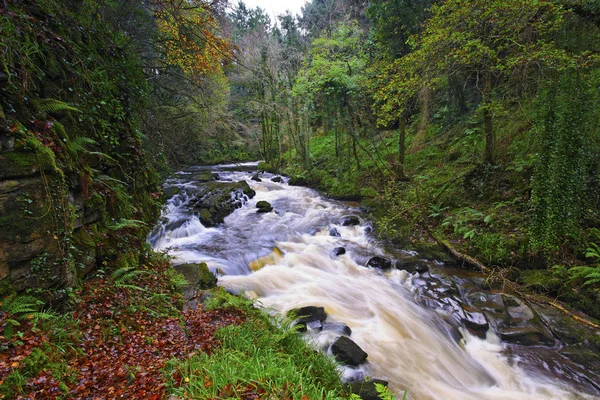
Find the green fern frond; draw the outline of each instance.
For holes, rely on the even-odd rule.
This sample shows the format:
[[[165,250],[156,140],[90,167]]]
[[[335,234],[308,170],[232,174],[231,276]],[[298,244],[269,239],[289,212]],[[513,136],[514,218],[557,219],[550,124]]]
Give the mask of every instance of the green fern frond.
[[[36,112],[44,114],[54,114],[64,112],[66,111],[81,112],[80,110],[62,101],[54,99],[49,98],[47,99],[32,100],[33,106]]]
[[[12,315],[16,315],[35,312],[38,312],[40,307],[44,304],[44,302],[34,297],[30,296],[12,296],[3,300],[1,308],[4,312]]]
[[[584,285],[588,286],[593,285],[600,282],[600,267],[596,265],[594,266],[578,266],[570,268],[569,271],[572,280],[580,279],[584,279]]]
[[[71,156],[75,157],[79,154],[83,152],[90,153],[86,148],[87,145],[92,145],[97,143],[96,141],[90,138],[86,137],[79,137],[72,140],[67,140],[65,144],[65,149]]]
[[[144,222],[144,221],[132,219],[120,219],[120,220],[113,224],[108,227],[111,230],[115,231],[126,228],[130,228],[139,229],[144,227],[148,225]]]
[[[56,314],[55,314],[51,312],[47,312],[41,311],[43,312],[34,312],[30,314],[36,322],[42,320],[51,320],[55,318],[56,318]]]

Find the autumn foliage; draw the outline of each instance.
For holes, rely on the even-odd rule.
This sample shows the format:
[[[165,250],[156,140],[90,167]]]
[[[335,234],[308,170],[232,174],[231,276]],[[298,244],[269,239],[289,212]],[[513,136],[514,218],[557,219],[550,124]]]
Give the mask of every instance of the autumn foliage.
[[[158,0],[154,2],[155,15],[156,23],[164,37],[162,41],[165,53],[165,58],[164,62],[168,65],[180,67],[186,76],[198,81],[206,75],[215,74],[222,74],[222,66],[231,56],[231,46],[228,40],[218,35],[217,30],[218,26],[212,14],[211,6],[205,2],[199,1]]]

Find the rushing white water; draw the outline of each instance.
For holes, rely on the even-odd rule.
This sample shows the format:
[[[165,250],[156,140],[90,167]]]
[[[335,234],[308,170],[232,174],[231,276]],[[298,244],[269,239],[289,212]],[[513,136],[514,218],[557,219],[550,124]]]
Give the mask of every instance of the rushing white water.
[[[327,322],[347,325],[352,331],[350,338],[368,353],[367,363],[359,368],[343,368],[342,372],[347,379],[361,379],[367,376],[388,380],[392,390],[400,394],[406,389],[412,399],[566,399],[597,398],[590,394],[584,394],[555,378],[545,375],[542,368],[535,370],[522,368],[517,357],[508,357],[505,346],[491,328],[484,339],[473,336],[465,329],[461,329],[462,339],[457,341],[453,336],[444,311],[426,309],[415,301],[415,279],[428,279],[399,269],[388,272],[362,266],[369,257],[385,253],[370,235],[368,225],[340,226],[340,218],[350,214],[359,215],[358,210],[323,198],[313,190],[270,181],[256,182],[250,180],[251,172],[231,172],[222,166],[218,171],[221,179],[247,180],[257,195],[225,219],[225,223],[215,228],[206,228],[187,209],[191,194],[182,193],[172,198],[166,207],[163,222],[150,239],[156,249],[166,250],[183,262],[206,262],[212,270],[218,272],[220,285],[255,299],[265,307],[282,314],[292,309],[307,306],[323,306],[328,316]],[[315,346],[325,349],[341,334],[334,329],[324,329],[320,332],[309,330],[308,336]],[[276,212],[261,214],[256,213],[256,202],[264,199],[271,203]],[[169,183],[193,190],[183,175]],[[334,248],[343,246],[347,253],[335,257]],[[339,237],[329,235],[333,227],[340,233]],[[248,266],[260,257],[253,265],[261,268],[254,272]]]

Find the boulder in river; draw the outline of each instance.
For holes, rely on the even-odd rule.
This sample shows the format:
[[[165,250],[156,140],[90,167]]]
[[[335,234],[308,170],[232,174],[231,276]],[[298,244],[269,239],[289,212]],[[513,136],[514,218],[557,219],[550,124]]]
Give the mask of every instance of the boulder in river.
[[[262,182],[262,179],[258,176],[258,172],[252,176],[251,179],[252,180],[258,182]]]
[[[345,254],[346,252],[345,248],[343,247],[337,247],[333,249],[333,253],[335,256],[339,256]]]
[[[245,181],[231,183],[225,182],[208,182],[200,186],[194,197],[190,202],[192,209],[199,217],[202,224],[207,227],[211,227],[223,222],[225,217],[232,213],[236,209],[242,206],[243,203],[255,195],[255,191],[251,189]]]
[[[168,186],[164,188],[165,197],[167,200],[181,193],[181,189],[179,187],[175,186]]]
[[[280,183],[282,182],[282,178],[280,176],[276,176],[272,178],[271,177],[271,181],[276,183]]]
[[[377,392],[376,385],[378,384],[382,385],[387,388],[388,382],[384,380],[376,379],[366,381],[354,382],[349,385],[349,389],[351,393],[356,394],[363,400],[380,400],[379,393]]]
[[[189,175],[189,180],[197,182],[207,182],[214,181],[213,173],[209,170],[199,170],[201,171],[196,171]]]
[[[337,361],[343,364],[351,366],[358,366],[364,362],[368,357],[367,353],[362,350],[356,343],[347,337],[341,336],[331,345],[331,350]]]
[[[429,270],[428,266],[424,263],[418,260],[410,261],[402,261],[398,260],[396,263],[396,268],[400,270],[405,270],[410,273],[414,273],[418,272],[421,273],[426,272]]]
[[[258,201],[256,205],[257,209],[257,213],[268,213],[274,210],[273,209],[273,208],[269,202],[262,200],[263,201]]]
[[[324,307],[308,306],[300,308],[291,310],[287,313],[288,317],[293,317],[297,318],[294,325],[298,325],[298,331],[303,332],[307,330],[306,326],[310,323],[317,321],[321,324],[324,322],[327,317],[327,315],[324,310]]]
[[[343,226],[355,226],[360,224],[360,218],[356,216],[345,216],[340,219],[339,224]]]
[[[390,259],[378,256],[375,256],[368,260],[365,266],[367,267],[376,268],[384,270],[388,270],[392,268],[393,267],[393,263]]]

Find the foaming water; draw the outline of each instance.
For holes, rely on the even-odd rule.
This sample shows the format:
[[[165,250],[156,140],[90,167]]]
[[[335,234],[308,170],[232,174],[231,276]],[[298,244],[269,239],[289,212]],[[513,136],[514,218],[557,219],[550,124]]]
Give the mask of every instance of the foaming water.
[[[219,274],[219,284],[233,291],[241,292],[280,314],[303,306],[323,306],[328,316],[327,323],[344,324],[352,330],[350,338],[368,353],[367,363],[358,368],[341,368],[346,379],[362,379],[367,376],[388,380],[392,389],[400,395],[406,389],[412,399],[565,399],[598,398],[591,395],[580,393],[566,384],[544,375],[542,369],[535,371],[521,369],[517,358],[506,356],[505,346],[491,328],[484,339],[473,336],[465,329],[460,329],[460,335],[447,322],[443,312],[424,308],[415,301],[415,279],[427,279],[427,275],[397,270],[386,272],[362,266],[371,255],[385,255],[384,251],[368,233],[369,229],[364,223],[357,226],[341,226],[345,215],[361,215],[357,210],[323,198],[313,190],[269,181],[270,174],[260,182],[251,181],[251,171],[233,171],[234,165],[213,168],[222,180],[246,180],[256,192],[256,196],[232,214],[218,228],[207,228],[187,209],[193,192],[183,173],[169,183],[183,190],[168,201],[162,221],[149,239],[155,248],[168,251],[182,262],[205,262]],[[314,346],[325,351],[340,334],[337,330],[324,329],[320,332],[309,329],[307,336]],[[261,214],[256,213],[256,203],[261,200],[269,201],[276,212]],[[248,266],[258,259],[263,260],[254,273]],[[333,250],[344,246],[346,253],[336,257]],[[331,236],[332,228],[340,236]],[[256,165],[246,164],[245,169]]]

